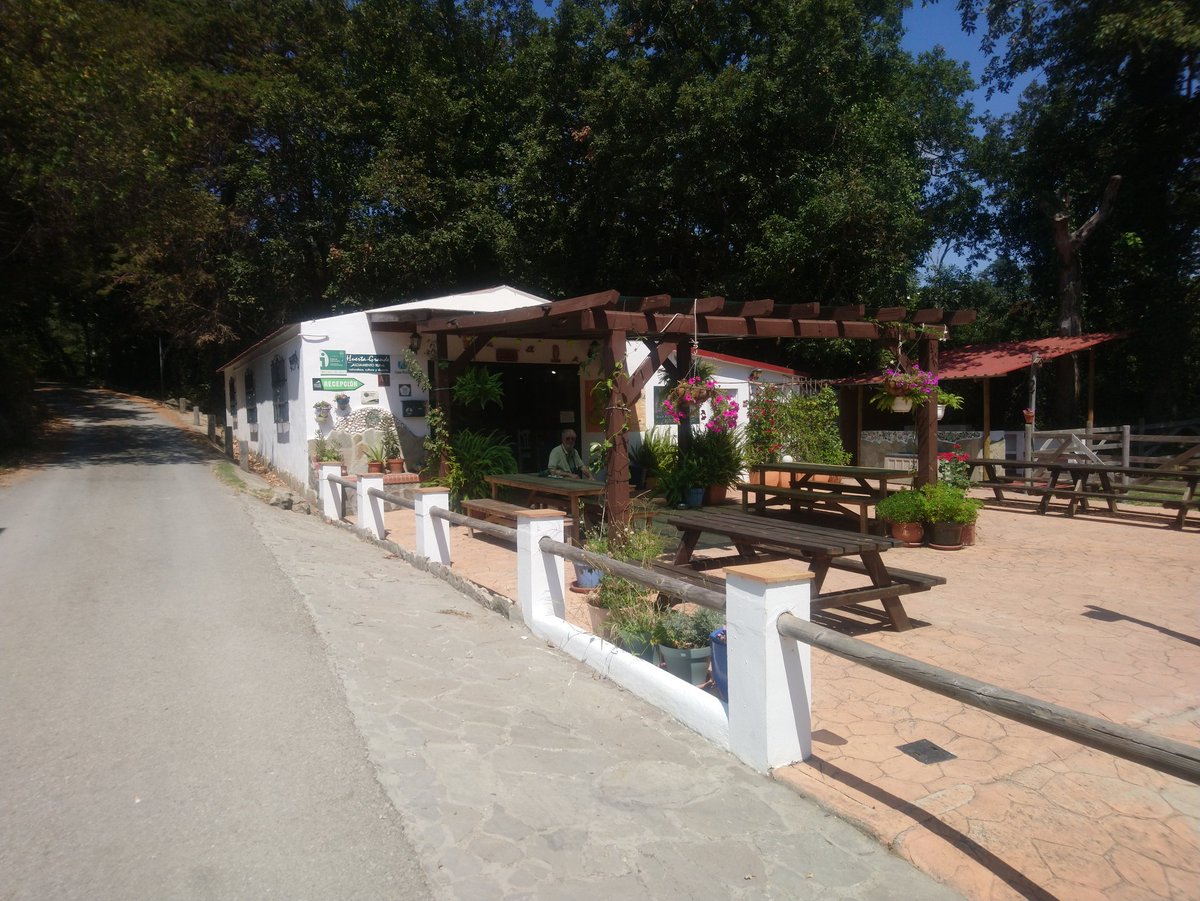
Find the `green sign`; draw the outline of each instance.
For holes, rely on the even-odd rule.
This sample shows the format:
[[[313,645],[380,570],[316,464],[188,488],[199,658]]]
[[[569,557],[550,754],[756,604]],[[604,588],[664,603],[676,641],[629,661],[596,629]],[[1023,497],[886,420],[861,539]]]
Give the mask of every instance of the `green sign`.
[[[315,391],[347,391],[356,390],[364,386],[363,382],[356,378],[337,377],[312,378],[312,389]]]
[[[345,371],[357,373],[388,373],[390,369],[390,354],[348,354],[345,358],[346,362]]]
[[[331,371],[338,371],[343,372],[347,371],[347,356],[345,350],[322,350],[320,353],[320,369],[322,372]]]

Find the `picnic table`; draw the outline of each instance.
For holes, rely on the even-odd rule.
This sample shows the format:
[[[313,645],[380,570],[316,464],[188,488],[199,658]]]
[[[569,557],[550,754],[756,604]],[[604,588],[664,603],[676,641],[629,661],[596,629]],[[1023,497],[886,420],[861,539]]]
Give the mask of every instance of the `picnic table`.
[[[602,495],[606,489],[603,483],[584,479],[528,474],[485,475],[486,480],[491,486],[493,499],[498,499],[502,488],[512,489],[523,502],[524,507],[552,506],[566,509],[575,524],[580,524],[580,499]]]
[[[672,564],[657,568],[687,578],[690,574],[728,565],[789,557],[806,561],[813,576],[811,607],[817,609],[847,607],[869,601],[880,601],[891,624],[897,632],[912,628],[899,596],[929,589],[945,583],[944,577],[886,567],[881,554],[903,543],[889,537],[874,536],[768,517],[730,511],[689,511],[673,513],[665,520],[681,532],[681,543]],[[720,535],[729,540],[738,552],[734,557],[692,559],[701,534]],[[823,592],[823,586],[830,568],[869,576],[870,586]]]
[[[1197,484],[1200,480],[1200,466],[1190,465],[1154,468],[1116,465],[1094,460],[1005,460],[978,458],[967,461],[969,465],[983,468],[986,478],[978,485],[991,488],[997,498],[1003,501],[1006,490],[1039,495],[1038,513],[1045,514],[1052,498],[1067,499],[1066,516],[1074,516],[1077,509],[1090,510],[1089,500],[1103,500],[1112,513],[1118,513],[1117,500],[1143,499],[1158,503],[1166,509],[1178,511],[1172,523],[1172,528],[1183,529],[1189,510],[1200,508],[1200,498],[1196,497]],[[1036,472],[1044,473],[1044,479],[1033,480]],[[1168,488],[1159,482],[1172,482]]]
[[[761,515],[771,503],[786,502],[795,513],[801,506],[844,515],[856,521],[860,532],[866,533],[869,525],[867,509],[897,489],[892,486],[910,484],[913,476],[910,472],[892,469],[796,462],[757,464],[750,468],[752,481],[736,483],[741,492],[743,512],[749,512],[752,494],[754,510]],[[766,484],[771,474],[779,474],[783,477],[779,485]]]

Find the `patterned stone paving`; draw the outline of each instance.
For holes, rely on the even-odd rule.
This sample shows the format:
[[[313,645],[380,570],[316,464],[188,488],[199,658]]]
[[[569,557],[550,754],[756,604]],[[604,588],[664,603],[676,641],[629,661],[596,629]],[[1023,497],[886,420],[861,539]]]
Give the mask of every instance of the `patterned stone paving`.
[[[1200,787],[962,705],[815,650],[814,655],[814,755],[809,761],[776,771],[776,777],[862,827],[920,868],[973,899],[1003,901],[1022,898],[1192,901],[1200,896]],[[1029,505],[1016,503],[984,509],[977,546],[954,552],[902,548],[888,552],[889,565],[945,575],[948,585],[904,598],[917,629],[897,635],[866,618],[847,616],[844,628],[865,641],[1023,693],[1191,744],[1200,743],[1200,610],[1196,585],[1200,538],[1192,524],[1182,533],[1167,528],[1165,516],[1038,516]],[[455,530],[455,570],[507,598],[516,595],[511,548]],[[898,750],[899,744],[928,739],[957,757],[945,763],[922,764]],[[392,540],[411,548],[411,514],[403,511],[387,515]],[[586,623],[579,608],[570,618]]]

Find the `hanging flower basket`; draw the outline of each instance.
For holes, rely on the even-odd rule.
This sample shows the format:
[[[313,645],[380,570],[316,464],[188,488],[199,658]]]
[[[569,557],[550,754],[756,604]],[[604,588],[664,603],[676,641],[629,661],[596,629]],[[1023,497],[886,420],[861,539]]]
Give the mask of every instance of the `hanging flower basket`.
[[[663,410],[677,423],[683,422],[689,410],[693,410],[719,395],[717,384],[713,379],[692,376],[679,382],[669,390],[662,403]]]
[[[927,402],[938,394],[938,380],[937,376],[923,370],[917,365],[908,370],[890,368],[885,371],[883,381],[871,397],[871,402],[878,410],[896,412],[907,412]]]

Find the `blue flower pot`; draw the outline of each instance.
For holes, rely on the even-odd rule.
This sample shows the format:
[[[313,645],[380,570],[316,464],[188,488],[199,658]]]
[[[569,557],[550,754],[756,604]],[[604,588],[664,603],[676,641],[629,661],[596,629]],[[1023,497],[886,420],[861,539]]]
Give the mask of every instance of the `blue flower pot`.
[[[722,698],[728,702],[728,655],[726,630],[722,628],[710,633],[712,678]]]
[[[599,586],[603,574],[601,570],[593,568],[577,563],[573,563],[576,576],[576,583],[579,588],[586,589],[595,588]]]
[[[695,508],[699,508],[703,506],[705,492],[705,488],[702,487],[698,488],[689,488],[686,492],[686,502],[689,507]]]

